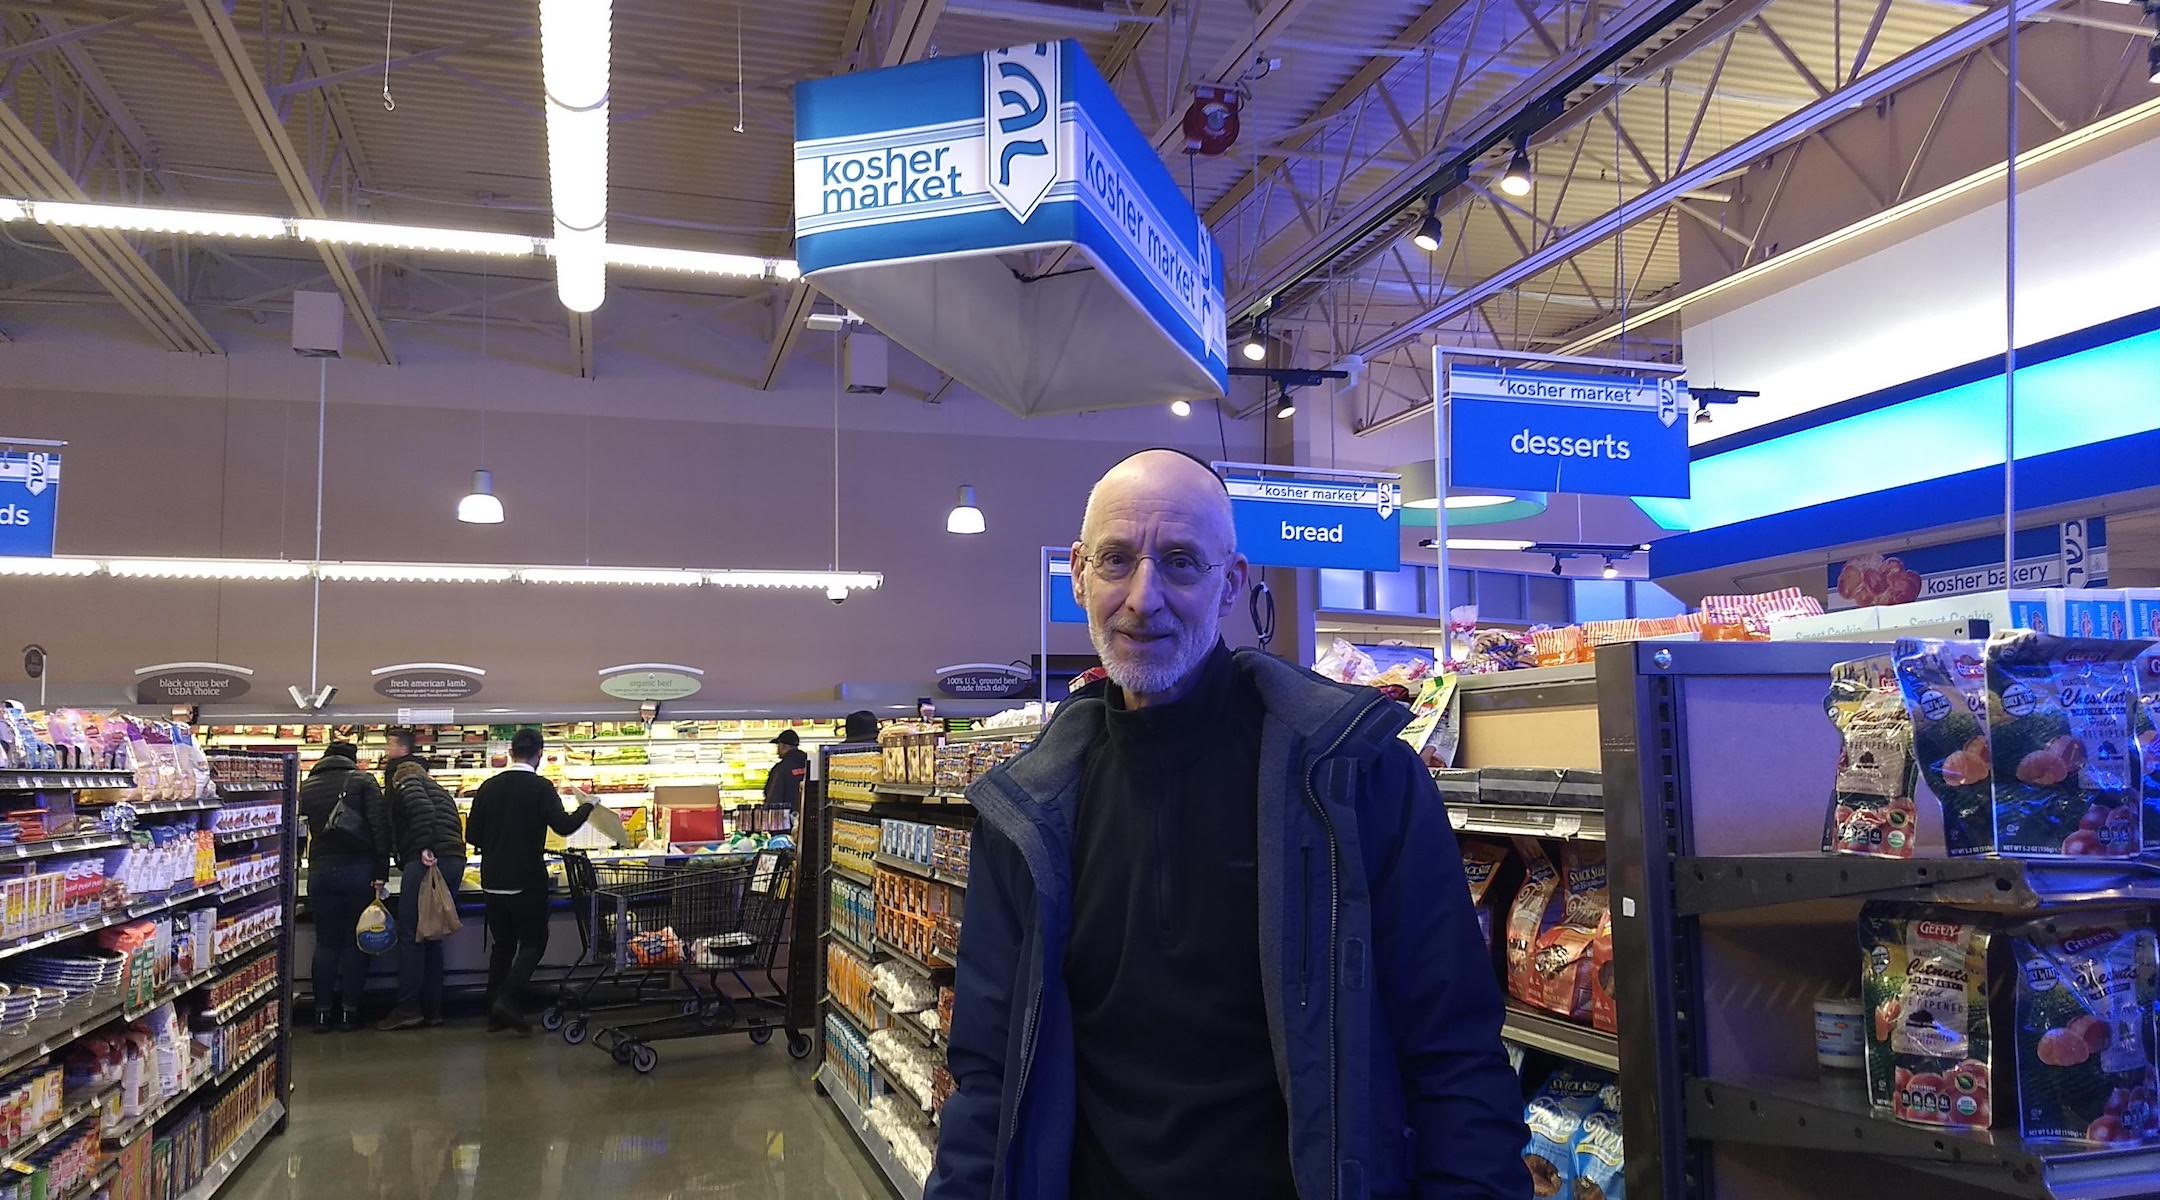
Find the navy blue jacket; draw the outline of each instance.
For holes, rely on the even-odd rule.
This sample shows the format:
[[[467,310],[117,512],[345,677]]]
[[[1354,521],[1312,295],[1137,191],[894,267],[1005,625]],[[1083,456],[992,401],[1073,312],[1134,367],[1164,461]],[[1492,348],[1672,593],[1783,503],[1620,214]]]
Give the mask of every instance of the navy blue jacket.
[[[1288,1104],[1291,1160],[1302,1200],[1527,1200],[1521,1089],[1499,1042],[1504,1006],[1471,906],[1447,813],[1429,776],[1397,734],[1408,712],[1370,689],[1339,685],[1257,652],[1239,651],[1234,660],[1254,685],[1265,709],[1258,776],[1261,969],[1276,1067]],[[943,1109],[937,1159],[924,1200],[1066,1200],[1075,1110],[1073,1026],[1062,974],[1072,911],[1071,844],[1085,753],[1104,727],[1105,700],[1085,693],[1066,702],[1033,747],[968,789],[978,813],[959,957],[948,1063],[957,1088]]]

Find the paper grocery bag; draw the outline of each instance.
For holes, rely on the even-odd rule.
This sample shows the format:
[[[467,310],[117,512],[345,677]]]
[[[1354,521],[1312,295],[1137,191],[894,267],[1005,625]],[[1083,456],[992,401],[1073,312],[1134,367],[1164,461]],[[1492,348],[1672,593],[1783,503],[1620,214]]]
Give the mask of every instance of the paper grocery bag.
[[[418,906],[418,918],[415,937],[418,942],[445,940],[463,927],[457,911],[455,899],[438,867],[430,865],[427,869]]]

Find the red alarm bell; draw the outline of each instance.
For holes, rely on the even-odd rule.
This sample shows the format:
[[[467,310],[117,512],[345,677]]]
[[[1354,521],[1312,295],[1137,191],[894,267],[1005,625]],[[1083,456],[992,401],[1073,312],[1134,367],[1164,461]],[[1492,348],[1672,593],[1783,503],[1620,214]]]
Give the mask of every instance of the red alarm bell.
[[[1193,100],[1184,115],[1182,124],[1186,154],[1221,155],[1235,143],[1239,134],[1239,110],[1242,100],[1241,90],[1233,85],[1201,84],[1193,87]]]

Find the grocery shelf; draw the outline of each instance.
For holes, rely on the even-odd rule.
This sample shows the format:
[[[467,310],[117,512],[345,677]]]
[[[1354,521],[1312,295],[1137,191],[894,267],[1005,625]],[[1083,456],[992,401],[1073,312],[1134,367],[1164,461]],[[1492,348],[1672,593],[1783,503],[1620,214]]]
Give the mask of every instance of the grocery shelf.
[[[866,1040],[870,1031],[860,1017],[836,998],[829,995],[823,999],[826,1007],[831,1011],[839,1015],[855,1032]]]
[[[250,965],[257,956],[255,952],[267,943],[257,940],[254,944],[237,948],[218,960],[213,969],[213,977],[219,977],[231,973],[234,969]]]
[[[956,877],[951,874],[911,860],[881,852],[875,856],[875,861],[879,867],[906,873],[925,879],[956,886],[966,886],[965,876]]]
[[[898,1161],[891,1148],[880,1133],[870,1125],[867,1115],[829,1065],[820,1065],[819,1080],[825,1092],[833,1101],[846,1123],[863,1145],[887,1180],[903,1200],[922,1200],[923,1186]],[[182,1200],[199,1200],[191,1194]]]
[[[876,949],[847,935],[836,928],[828,928],[827,934],[868,961],[875,962],[880,954]]]
[[[870,802],[859,802],[835,798],[829,802],[829,806],[843,814],[868,818],[870,823],[875,823],[878,815]]]
[[[216,968],[212,968],[170,983],[156,992],[143,1004],[124,1007],[120,1014],[123,1019],[132,1021],[148,1013],[163,1004],[173,1001],[212,980],[217,973]]]
[[[216,789],[222,795],[238,795],[269,794],[282,792],[284,787],[283,783],[260,783],[256,782],[238,783],[217,782]]]
[[[888,1091],[905,1099],[919,1111],[927,1122],[933,1125],[937,1124],[937,1116],[929,1100],[900,1079],[898,1071],[892,1068],[872,1049],[869,1055],[873,1072],[883,1081]]]
[[[1485,711],[1597,704],[1595,664],[1564,665],[1457,677],[1457,687],[1464,714]]]
[[[256,1043],[244,1050],[210,1080],[211,1085],[222,1085],[241,1074],[266,1052],[274,1048],[279,1041],[277,1030],[273,1028],[267,1035],[259,1038]]]
[[[94,790],[135,787],[135,778],[132,770],[0,768],[0,790]]]
[[[0,1076],[7,1075],[69,1045],[76,1040],[121,1017],[122,1006],[108,995],[87,1015],[71,1018],[64,1013],[48,1019],[31,1022],[20,1036],[25,1045],[0,1059]]]
[[[260,828],[220,831],[215,834],[215,841],[220,846],[227,846],[280,835],[284,832],[284,825],[280,825]]]
[[[86,1200],[117,1178],[121,1165],[116,1161],[109,1163],[70,1191],[61,1193],[57,1200]]]
[[[217,810],[223,805],[216,799],[201,799],[136,802],[122,798],[109,801],[99,801],[78,807],[102,808],[125,803],[139,816],[152,816]]]
[[[1039,735],[1044,727],[1040,723],[1026,726],[978,727],[966,730],[950,731],[945,735],[948,742],[966,742],[1004,740],[1023,738],[1031,739]]]
[[[916,1014],[904,1013],[889,1005],[881,996],[875,1001],[890,1019],[889,1028],[898,1028],[915,1036],[925,1047],[934,1049],[936,1045],[936,1038],[934,1033],[920,1022]]]
[[[64,854],[118,848],[126,844],[120,836],[98,833],[0,845],[0,864]]]
[[[1788,855],[1683,856],[1674,860],[1673,875],[1677,914],[1694,915],[1832,898],[1859,898],[1919,901],[1994,911],[2015,912],[2079,904],[2160,902],[2160,866],[2124,860],[1900,859],[1821,854]]]
[[[35,1135],[0,1153],[0,1169],[11,1169],[31,1158],[36,1152],[53,1143],[96,1114],[106,1098],[119,1089],[119,1083],[114,1083],[99,1089],[93,1094],[78,1101],[64,1110],[58,1119]]]
[[[229,891],[219,891],[218,898],[221,904],[231,903],[276,888],[281,880],[273,877]]]
[[[936,795],[939,789],[930,785],[880,782],[873,787],[876,792],[915,798],[926,798]]]
[[[155,900],[148,900],[90,919],[74,922],[43,932],[0,941],[0,958],[9,957],[155,914],[213,894],[213,888],[195,888]]]
[[[274,929],[264,932],[228,949],[218,960],[219,969],[227,967],[243,956],[275,940],[279,930]]]
[[[104,1141],[109,1144],[123,1147],[153,1128],[157,1123],[215,1081],[206,1073],[142,1114],[104,1135]]]
[[[248,1158],[284,1117],[285,1107],[281,1101],[273,1100],[235,1139],[233,1143],[210,1163],[197,1184],[180,1195],[179,1200],[211,1200],[236,1171]]]
[[[2151,1195],[2147,1181],[2160,1177],[2160,1144],[2115,1149],[2028,1143],[2007,1130],[1966,1130],[1911,1125],[1871,1112],[1858,1074],[1809,1078],[1689,1079],[1684,1090],[1688,1135],[1695,1138],[1864,1154],[1891,1159],[1992,1192],[2038,1200],[2084,1200]]]
[[[942,976],[949,975],[954,968],[950,965],[929,963],[900,948],[882,940],[872,943],[878,950],[890,956],[895,961],[907,966],[935,982]]]
[[[1558,807],[1479,804],[1448,804],[1450,823],[1456,831],[1486,834],[1600,840],[1605,839],[1605,815],[1602,810]]]
[[[1560,1017],[1536,1011],[1511,1002],[1507,1008],[1502,1034],[1505,1040],[1609,1071],[1617,1071],[1619,1066],[1617,1036],[1576,1024]]]
[[[204,1010],[202,1015],[218,1025],[227,1024],[233,1019],[255,1007],[260,1001],[276,992],[281,981],[274,977],[221,1005]]]
[[[837,861],[829,863],[831,870],[840,875],[866,886],[875,886],[875,880],[873,876],[842,864]]]

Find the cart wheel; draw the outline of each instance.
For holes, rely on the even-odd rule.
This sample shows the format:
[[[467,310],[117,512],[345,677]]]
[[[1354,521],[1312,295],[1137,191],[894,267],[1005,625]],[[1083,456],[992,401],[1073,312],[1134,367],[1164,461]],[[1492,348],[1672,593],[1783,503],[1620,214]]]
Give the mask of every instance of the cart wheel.
[[[543,1028],[550,1033],[559,1032],[567,1022],[567,1016],[560,1008],[550,1007],[543,1012],[541,1020]]]
[[[798,1060],[805,1059],[809,1056],[813,1048],[812,1038],[804,1033],[790,1030],[787,1040],[787,1049],[791,1057]]]
[[[657,1052],[649,1046],[640,1044],[636,1046],[632,1062],[634,1069],[640,1074],[650,1074],[656,1069],[659,1059]]]
[[[704,1004],[697,996],[682,1000],[680,1004],[680,1014],[686,1017],[698,1016]]]
[[[765,1045],[770,1041],[774,1031],[771,1026],[757,1025],[749,1028],[748,1033],[749,1040],[755,1045]]]
[[[611,1051],[612,1056],[615,1062],[620,1065],[629,1065],[637,1046],[635,1042],[624,1039],[616,1042]]]
[[[588,1034],[588,1026],[586,1021],[581,1018],[570,1022],[561,1029],[561,1035],[566,1044],[574,1046],[584,1043]]]

